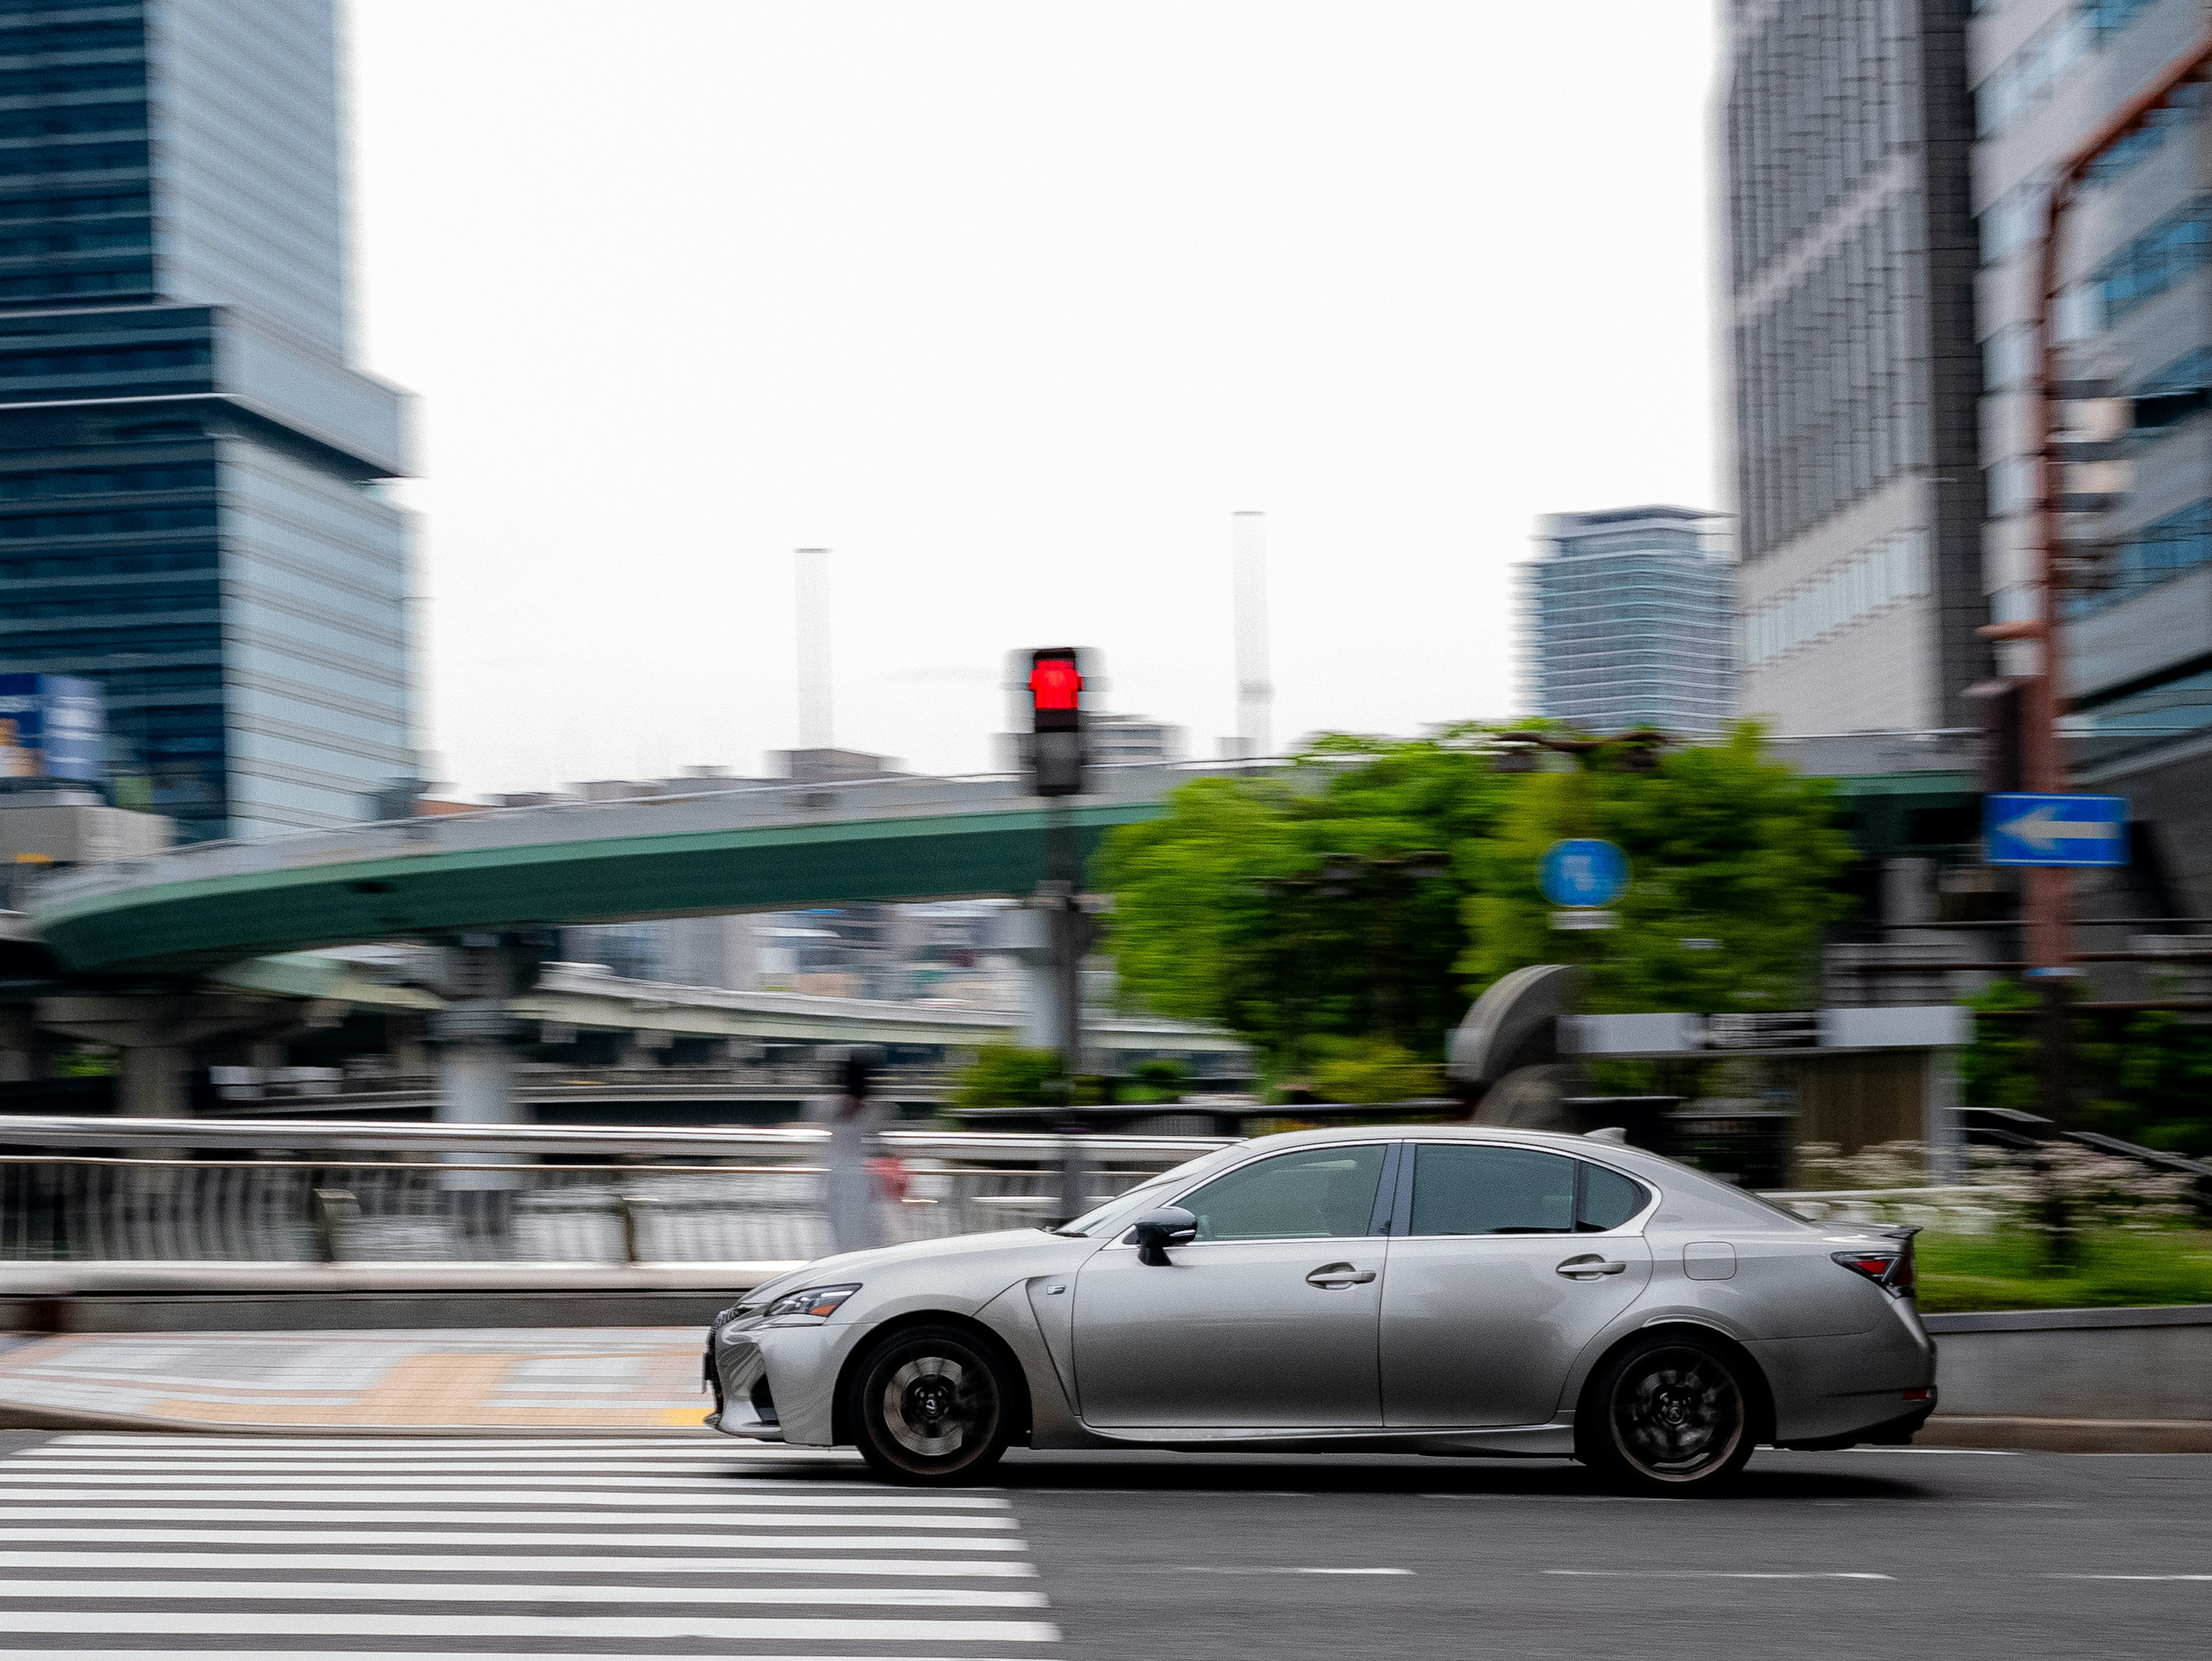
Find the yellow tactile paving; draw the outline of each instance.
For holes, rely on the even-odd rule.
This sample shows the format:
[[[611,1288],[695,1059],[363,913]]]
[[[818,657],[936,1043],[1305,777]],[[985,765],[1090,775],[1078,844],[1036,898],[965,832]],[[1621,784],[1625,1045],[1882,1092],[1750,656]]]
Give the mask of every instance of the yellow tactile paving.
[[[0,1408],[63,1409],[161,1419],[179,1423],[656,1429],[696,1426],[708,1409],[697,1373],[701,1332],[690,1329],[563,1330],[460,1334],[441,1332],[232,1334],[58,1337],[0,1355]]]

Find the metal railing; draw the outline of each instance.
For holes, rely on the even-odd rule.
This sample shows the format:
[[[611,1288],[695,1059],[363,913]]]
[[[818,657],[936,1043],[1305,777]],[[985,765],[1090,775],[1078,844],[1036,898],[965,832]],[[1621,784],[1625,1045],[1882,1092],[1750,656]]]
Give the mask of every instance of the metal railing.
[[[517,1263],[594,1264],[761,1262],[809,1259],[833,1250],[821,1201],[824,1132],[811,1130],[621,1131],[193,1120],[0,1118],[0,1263]],[[892,1131],[882,1139],[907,1170],[907,1193],[882,1203],[886,1238],[906,1241],[1044,1223],[1059,1213],[1063,1137]],[[1094,1204],[1224,1143],[1215,1138],[1092,1137],[1081,1143]]]

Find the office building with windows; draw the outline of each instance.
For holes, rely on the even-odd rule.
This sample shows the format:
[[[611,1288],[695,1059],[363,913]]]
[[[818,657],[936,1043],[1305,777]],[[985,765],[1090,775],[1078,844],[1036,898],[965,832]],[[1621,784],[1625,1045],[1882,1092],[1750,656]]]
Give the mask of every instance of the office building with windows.
[[[1554,515],[1542,522],[1539,557],[1519,567],[1524,703],[1533,712],[1586,731],[1603,734],[1649,726],[1691,737],[1717,733],[1733,713],[1733,571],[1706,531],[1711,514],[1683,507],[1650,506],[1610,512]]]
[[[2057,320],[2067,379],[2132,398],[2133,427],[2120,441],[2132,475],[2097,513],[2068,516],[2071,579],[2062,659],[2075,783],[2131,797],[2140,848],[2148,836],[2176,888],[2159,902],[2193,907],[2212,898],[2212,156],[2200,87],[2098,163],[2065,218]],[[1973,185],[1981,230],[1979,294],[1986,380],[1983,413],[1989,500],[1986,550],[2000,619],[2033,613],[2035,478],[2029,421],[2038,244],[2053,172],[2167,65],[2203,40],[2208,14],[2198,0],[1985,0],[1972,21],[1978,123]]]
[[[379,487],[404,468],[399,394],[349,367],[347,242],[335,0],[0,0],[0,671],[76,675],[100,682],[106,694],[115,800],[174,816],[185,840],[258,836],[363,818],[373,792],[410,772],[404,517]]]
[[[1741,627],[1740,707],[1788,734],[1961,727],[1976,718],[1966,690],[1988,675],[1989,653],[1975,632],[1988,619],[1981,552],[1982,502],[1976,426],[1979,373],[1973,322],[1975,251],[1968,183],[1973,137],[1966,53],[1970,0],[1729,0],[1719,128],[1724,201],[1723,268]]]

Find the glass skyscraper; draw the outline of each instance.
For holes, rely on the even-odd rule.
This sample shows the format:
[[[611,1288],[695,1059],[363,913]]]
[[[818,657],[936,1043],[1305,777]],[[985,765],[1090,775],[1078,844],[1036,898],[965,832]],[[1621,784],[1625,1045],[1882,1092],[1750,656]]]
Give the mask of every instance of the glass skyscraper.
[[[1610,512],[1554,515],[1543,522],[1541,555],[1521,567],[1524,700],[1533,712],[1595,734],[1650,727],[1686,736],[1718,733],[1734,711],[1734,585],[1732,567],[1704,534],[1709,514],[1682,507],[1651,506]]]
[[[409,719],[404,516],[380,490],[403,470],[400,394],[348,367],[347,248],[334,0],[0,0],[0,671],[81,675],[105,687],[117,802],[173,815],[185,840],[261,836],[363,818],[372,792],[413,770]]]
[[[1990,675],[1990,652],[1975,631],[1987,621],[1977,417],[1967,35],[1972,0],[1728,0],[1721,116],[1723,315],[1731,373],[1730,430],[1741,607],[1741,706],[1789,735],[1966,727],[1979,719],[1967,689]]]

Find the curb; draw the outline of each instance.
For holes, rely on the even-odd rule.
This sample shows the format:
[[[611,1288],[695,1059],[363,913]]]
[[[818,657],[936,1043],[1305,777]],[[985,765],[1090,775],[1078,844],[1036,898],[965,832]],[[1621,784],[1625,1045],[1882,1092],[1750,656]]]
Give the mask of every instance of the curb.
[[[419,1439],[492,1437],[540,1440],[696,1438],[703,1441],[720,1439],[704,1427],[645,1427],[322,1424],[251,1422],[210,1422],[0,1403],[0,1430],[97,1431],[241,1436]],[[2212,1453],[2212,1422],[2086,1420],[1937,1415],[1916,1436],[1911,1446],[1936,1449],[2081,1453]]]
[[[505,1438],[550,1440],[653,1439],[681,1437],[710,1440],[720,1439],[703,1426],[644,1427],[323,1424],[247,1422],[209,1422],[0,1403],[0,1430],[110,1431],[185,1434],[333,1438]]]
[[[2000,1451],[2092,1453],[2212,1453],[2212,1421],[2176,1421],[2065,1419],[1939,1414],[1933,1416],[1913,1440],[1912,1446]]]

